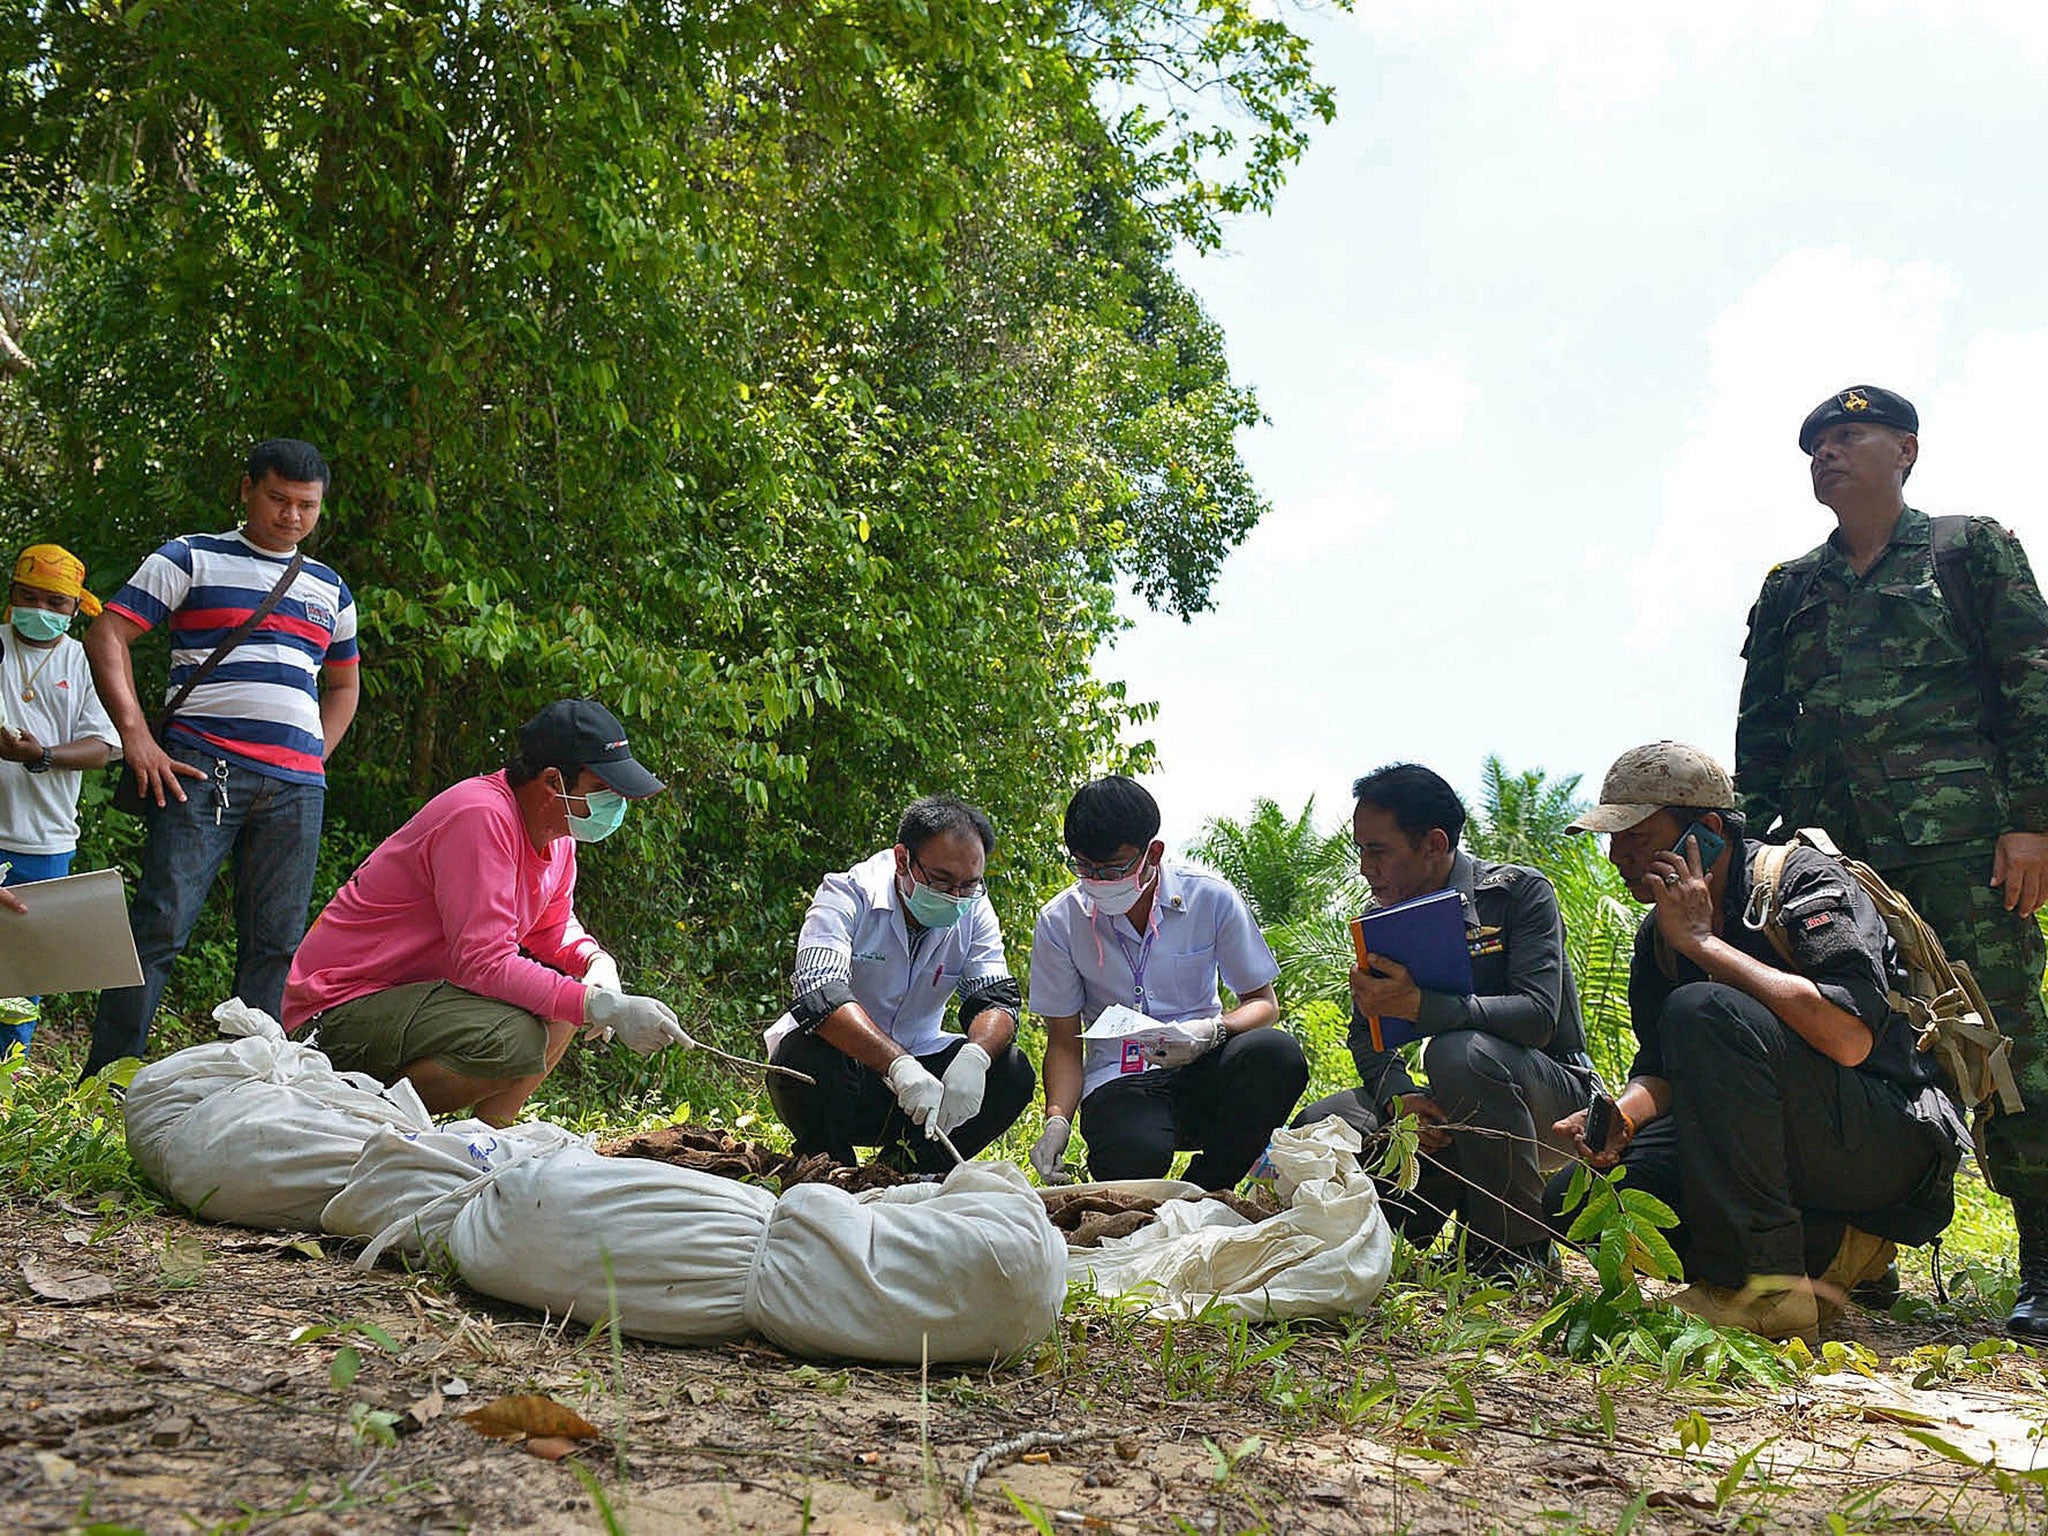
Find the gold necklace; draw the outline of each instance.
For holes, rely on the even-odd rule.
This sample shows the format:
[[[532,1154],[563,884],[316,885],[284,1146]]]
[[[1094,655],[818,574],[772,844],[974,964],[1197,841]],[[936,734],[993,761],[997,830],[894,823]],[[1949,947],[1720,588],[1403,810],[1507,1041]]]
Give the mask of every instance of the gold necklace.
[[[18,654],[18,665],[22,674],[21,699],[25,702],[34,702],[37,696],[33,685],[44,668],[61,647],[53,644],[31,672],[28,667],[26,656]],[[24,648],[17,642],[17,653]]]

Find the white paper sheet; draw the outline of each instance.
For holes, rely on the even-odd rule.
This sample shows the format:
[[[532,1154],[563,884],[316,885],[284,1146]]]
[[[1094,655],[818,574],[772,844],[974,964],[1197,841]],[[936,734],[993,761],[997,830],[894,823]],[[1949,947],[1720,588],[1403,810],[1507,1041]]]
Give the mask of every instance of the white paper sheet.
[[[26,916],[0,909],[0,995],[25,996],[140,985],[142,974],[129,923],[121,872],[108,869],[12,887],[29,910]]]
[[[1159,1022],[1123,1005],[1109,1005],[1082,1033],[1083,1040],[1119,1040],[1160,1030],[1163,1026]]]

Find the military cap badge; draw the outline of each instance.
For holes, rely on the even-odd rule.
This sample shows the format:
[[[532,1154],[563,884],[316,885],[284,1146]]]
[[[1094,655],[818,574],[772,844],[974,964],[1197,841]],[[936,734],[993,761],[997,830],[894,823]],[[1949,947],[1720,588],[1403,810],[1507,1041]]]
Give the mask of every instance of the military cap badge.
[[[1800,429],[1799,445],[1802,452],[1810,454],[1819,434],[1835,424],[1853,422],[1884,426],[1907,432],[1918,432],[1918,415],[1910,402],[1894,392],[1871,385],[1849,387],[1828,397],[1807,416]]]

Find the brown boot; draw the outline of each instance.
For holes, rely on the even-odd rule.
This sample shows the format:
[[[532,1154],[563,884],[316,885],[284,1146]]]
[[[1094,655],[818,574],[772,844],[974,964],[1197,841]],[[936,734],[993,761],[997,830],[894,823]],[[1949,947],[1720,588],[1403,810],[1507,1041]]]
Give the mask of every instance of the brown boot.
[[[1851,1226],[1846,1226],[1836,1254],[1825,1272],[1814,1281],[1812,1288],[1822,1321],[1831,1321],[1846,1308],[1852,1291],[1858,1286],[1882,1277],[1896,1258],[1896,1243]]]
[[[1739,1290],[1699,1281],[1670,1299],[1672,1304],[1718,1327],[1739,1328],[1776,1341],[1798,1336],[1811,1348],[1818,1344],[1819,1313],[1811,1283],[1804,1275],[1794,1276],[1755,1276]]]

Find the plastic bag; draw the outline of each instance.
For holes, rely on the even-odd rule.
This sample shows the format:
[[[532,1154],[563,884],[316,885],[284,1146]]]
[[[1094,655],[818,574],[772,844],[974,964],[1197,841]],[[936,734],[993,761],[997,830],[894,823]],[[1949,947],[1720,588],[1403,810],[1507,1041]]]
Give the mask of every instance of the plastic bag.
[[[1275,1132],[1269,1151],[1276,1170],[1276,1193],[1287,1209],[1255,1224],[1218,1202],[1175,1201],[1160,1207],[1154,1225],[1067,1256],[1069,1278],[1090,1283],[1101,1296],[1139,1295],[1156,1317],[1185,1320],[1217,1306],[1255,1318],[1337,1317],[1359,1313],[1376,1302],[1392,1266],[1392,1237],[1371,1179],[1356,1164],[1361,1141],[1354,1129],[1334,1116],[1307,1128]]]
[[[234,999],[217,1007],[213,1016],[230,1039],[183,1050],[143,1067],[131,1082],[123,1103],[124,1130],[131,1155],[148,1180],[183,1208],[206,1219],[259,1228],[318,1230],[323,1209],[343,1187],[369,1136],[381,1126],[426,1131],[433,1122],[409,1083],[386,1086],[363,1074],[339,1073],[318,1049],[290,1040],[271,1017]]]
[[[770,1218],[747,1297],[747,1318],[769,1339],[794,1353],[903,1364],[924,1361],[981,1364],[1013,1355],[1040,1341],[1054,1327],[1066,1291],[1065,1243],[1047,1219],[1042,1199],[1021,1170],[1010,1163],[959,1164],[940,1185],[905,1185],[857,1197],[825,1184],[800,1184],[782,1197]]]
[[[528,1122],[501,1129],[472,1119],[450,1122],[433,1131],[405,1131],[381,1126],[368,1138],[342,1189],[322,1211],[321,1226],[331,1234],[372,1239],[357,1264],[369,1268],[388,1247],[421,1257],[443,1247],[460,1207],[448,1197],[490,1171],[525,1157],[588,1144],[588,1139],[548,1122]]]
[[[579,1146],[518,1160],[473,1182],[447,1235],[447,1249],[466,1282],[486,1294],[594,1325],[609,1317],[615,1300],[621,1331],[658,1342],[709,1343],[738,1339],[748,1331],[745,1306],[750,1270],[776,1201],[768,1190],[717,1176],[640,1158],[607,1158]]]

